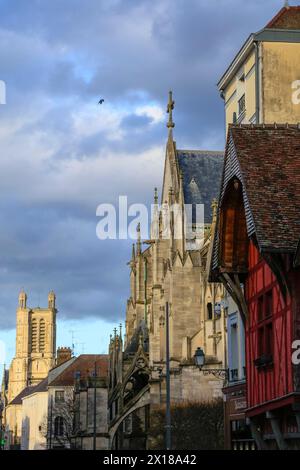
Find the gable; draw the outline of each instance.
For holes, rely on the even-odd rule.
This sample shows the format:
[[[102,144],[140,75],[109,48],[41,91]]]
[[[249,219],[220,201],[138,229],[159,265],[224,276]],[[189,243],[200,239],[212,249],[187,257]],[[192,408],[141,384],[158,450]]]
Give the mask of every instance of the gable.
[[[184,202],[186,204],[204,204],[204,222],[208,224],[211,223],[212,216],[211,211],[211,204],[213,200],[218,197],[220,186],[223,164],[223,153],[219,152],[191,150],[177,150],[176,155],[179,169],[182,174]]]

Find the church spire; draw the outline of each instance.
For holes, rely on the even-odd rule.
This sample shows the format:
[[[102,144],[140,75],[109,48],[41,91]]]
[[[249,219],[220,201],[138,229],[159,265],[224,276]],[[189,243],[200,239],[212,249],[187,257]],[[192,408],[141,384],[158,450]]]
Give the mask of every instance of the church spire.
[[[169,114],[169,118],[167,124],[167,126],[169,130],[169,133],[175,126],[175,125],[173,121],[172,111],[173,111],[175,103],[172,97],[172,91],[169,91],[169,99],[167,107],[167,113]]]

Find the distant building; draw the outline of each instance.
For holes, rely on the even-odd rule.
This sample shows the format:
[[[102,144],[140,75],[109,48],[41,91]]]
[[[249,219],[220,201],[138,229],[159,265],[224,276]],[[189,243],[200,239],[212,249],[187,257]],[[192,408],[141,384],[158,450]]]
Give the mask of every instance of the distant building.
[[[47,376],[49,371],[55,364],[56,332],[56,314],[57,312],[55,303],[56,299],[54,292],[52,290],[48,296],[48,308],[42,308],[38,307],[34,308],[27,307],[27,294],[23,291],[19,294],[19,303],[17,311],[16,332],[16,353],[9,370],[7,397],[6,396],[7,403],[4,420],[6,429],[9,430],[11,445],[20,445],[21,431],[21,404],[13,400],[26,388],[34,386],[43,380]]]
[[[21,433],[21,450],[45,450],[48,446],[48,437],[50,430],[49,410],[51,399],[50,391],[51,383],[66,369],[77,359],[71,356],[71,348],[58,348],[58,357],[57,362],[60,362],[57,366],[50,370],[48,376],[36,386],[26,388],[19,396],[15,398],[21,405],[21,414],[22,418]],[[74,417],[71,415],[72,407],[70,407],[70,412],[67,416],[70,422]],[[53,436],[52,443],[55,443],[55,430],[52,429]],[[60,357],[60,350],[64,352],[63,357]],[[55,419],[55,413],[52,413],[52,418]],[[70,352],[67,357],[66,351]],[[52,412],[54,407],[52,405]]]
[[[27,386],[36,384],[46,377],[49,371],[55,364],[56,340],[56,315],[55,296],[54,292],[50,292],[48,298],[48,308],[30,308],[27,304],[27,297],[26,293],[22,291],[19,296],[19,303],[17,311],[16,334],[16,353],[9,370],[8,396],[8,403]]]
[[[74,364],[72,369],[75,370],[74,407],[74,428],[73,437],[71,441],[73,448],[85,450],[105,450],[109,449],[108,419],[107,411],[108,407],[108,355],[81,355]]]

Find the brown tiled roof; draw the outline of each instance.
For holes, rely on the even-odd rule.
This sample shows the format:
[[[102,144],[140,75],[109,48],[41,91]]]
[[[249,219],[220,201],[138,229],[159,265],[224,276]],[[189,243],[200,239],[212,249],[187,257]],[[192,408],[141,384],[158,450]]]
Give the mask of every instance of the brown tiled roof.
[[[255,126],[249,125],[233,126],[228,130],[233,139],[236,154],[239,164],[255,228],[256,237],[262,250],[269,251],[296,252],[300,234],[300,128],[296,125],[261,125]]]
[[[52,381],[49,385],[52,386],[70,386],[74,385],[74,380],[77,374],[80,373],[80,378],[86,378],[93,375],[96,362],[96,369],[97,377],[107,377],[108,373],[108,355],[100,355],[84,354],[79,356],[76,360]]]
[[[48,377],[42,380],[42,381],[35,385],[29,386],[23,389],[9,404],[16,405],[22,404],[22,399],[34,393],[39,392],[47,391],[48,381]]]
[[[291,29],[295,30],[300,29],[300,6],[291,6],[287,7],[283,7],[276,15],[266,26],[266,28],[277,29]]]

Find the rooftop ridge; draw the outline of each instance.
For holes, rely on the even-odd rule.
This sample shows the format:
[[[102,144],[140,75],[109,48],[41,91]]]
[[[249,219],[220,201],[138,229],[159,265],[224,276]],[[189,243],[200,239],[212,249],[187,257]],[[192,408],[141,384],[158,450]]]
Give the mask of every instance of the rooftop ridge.
[[[224,151],[222,150],[201,150],[183,149],[176,149],[177,154],[178,153],[180,152],[187,153],[191,153],[208,154],[224,154]]]
[[[238,129],[238,128],[253,129],[298,129],[300,130],[300,123],[276,123],[276,122],[272,124],[270,123],[252,124],[254,123],[246,124],[241,124],[243,123],[237,124],[229,124],[229,128],[233,128]]]
[[[299,5],[295,6],[285,5],[287,6],[283,6],[273,18],[269,21],[265,27],[266,28],[272,28],[275,23],[288,11],[295,11],[300,10],[300,6]]]

